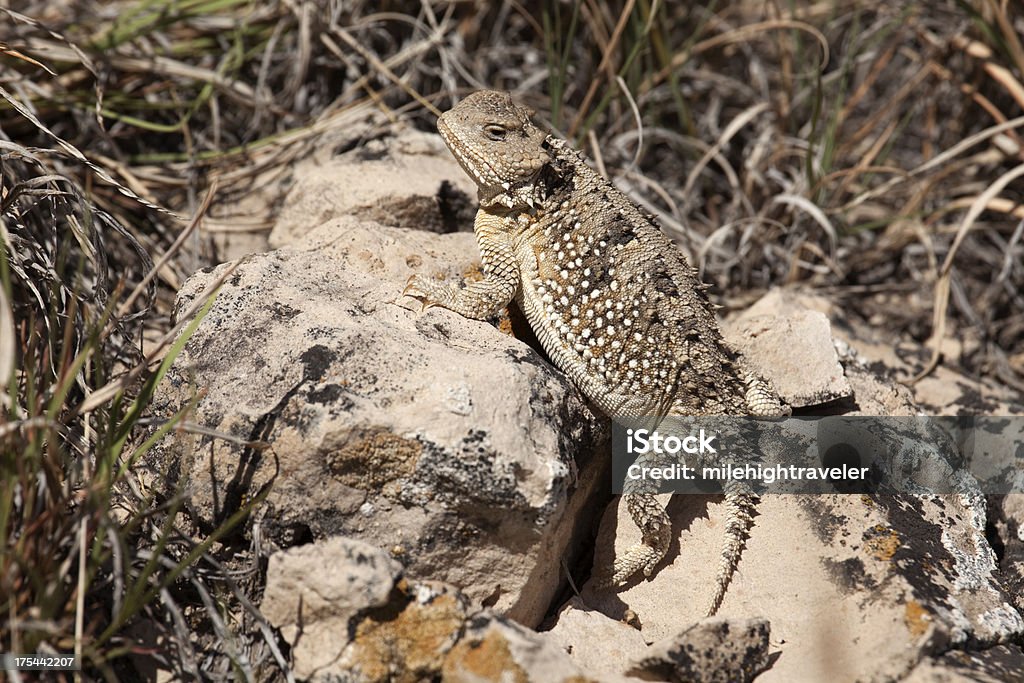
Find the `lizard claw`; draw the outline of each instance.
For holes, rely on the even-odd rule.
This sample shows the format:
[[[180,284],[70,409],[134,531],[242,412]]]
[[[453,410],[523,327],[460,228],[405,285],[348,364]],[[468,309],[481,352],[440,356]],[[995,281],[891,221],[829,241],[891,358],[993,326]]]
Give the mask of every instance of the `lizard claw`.
[[[420,298],[421,294],[417,291],[416,282],[419,278],[419,274],[413,274],[408,279],[405,286],[402,291],[401,296],[410,296],[414,298]]]
[[[408,296],[417,300],[421,303],[421,307],[420,314],[431,308],[440,305],[433,298],[430,293],[432,288],[429,282],[425,282],[421,275],[417,274],[413,274],[409,278],[401,294],[403,296]]]

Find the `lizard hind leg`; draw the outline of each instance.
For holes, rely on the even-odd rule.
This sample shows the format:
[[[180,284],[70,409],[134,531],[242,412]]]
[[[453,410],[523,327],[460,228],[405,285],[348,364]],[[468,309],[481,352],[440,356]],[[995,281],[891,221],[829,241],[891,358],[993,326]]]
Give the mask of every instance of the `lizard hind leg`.
[[[671,520],[653,493],[624,493],[623,497],[632,520],[642,532],[642,542],[634,545],[616,557],[609,573],[597,582],[599,587],[621,587],[632,577],[641,571],[645,577],[650,577],[656,567],[666,555],[671,541],[672,529]]]

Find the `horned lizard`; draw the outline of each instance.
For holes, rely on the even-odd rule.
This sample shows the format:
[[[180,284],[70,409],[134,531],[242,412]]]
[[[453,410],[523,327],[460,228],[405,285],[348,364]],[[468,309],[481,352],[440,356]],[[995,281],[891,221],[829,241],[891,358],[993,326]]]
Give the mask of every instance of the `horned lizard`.
[[[452,153],[478,186],[480,207],[474,225],[485,278],[461,287],[414,275],[404,291],[429,306],[440,306],[470,318],[485,319],[515,299],[549,357],[601,411],[612,417],[633,418],[673,415],[782,415],[788,411],[765,380],[744,369],[742,361],[724,342],[703,284],[684,256],[659,229],[657,223],[590,167],[567,142],[543,131],[532,122],[532,111],[515,103],[507,92],[477,91],[440,117],[437,127]],[[626,494],[627,509],[643,534],[643,541],[615,559],[603,582],[620,587],[639,571],[649,578],[669,549],[671,522],[650,489]],[[748,489],[736,485],[726,489],[728,520],[716,590],[708,614],[716,613],[739,560],[757,500]]]

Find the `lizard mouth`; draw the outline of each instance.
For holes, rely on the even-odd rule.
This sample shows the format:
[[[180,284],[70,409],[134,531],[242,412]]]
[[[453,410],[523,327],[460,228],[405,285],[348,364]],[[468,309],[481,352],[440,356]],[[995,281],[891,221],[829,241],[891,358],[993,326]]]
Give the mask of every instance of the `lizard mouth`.
[[[486,176],[481,169],[489,169],[488,165],[477,155],[472,154],[468,147],[459,143],[454,133],[442,116],[437,123],[437,129],[449,150],[468,175],[480,186],[495,184],[495,178]]]

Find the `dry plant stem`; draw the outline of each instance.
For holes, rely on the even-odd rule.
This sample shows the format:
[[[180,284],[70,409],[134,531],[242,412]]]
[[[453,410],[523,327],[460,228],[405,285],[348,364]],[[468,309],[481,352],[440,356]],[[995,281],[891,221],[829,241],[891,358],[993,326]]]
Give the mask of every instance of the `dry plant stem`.
[[[48,135],[67,153],[85,165],[103,180],[116,188],[119,192],[151,209],[178,219],[176,214],[152,203],[144,199],[122,184],[113,179],[106,170],[91,161],[73,145],[57,135],[47,127],[23,104],[8,91],[0,85],[0,97],[2,97],[23,116]]]
[[[0,285],[0,409],[14,409],[17,403],[6,393],[7,381],[12,375],[16,360],[15,328],[12,308],[6,292]],[[6,249],[10,249],[9,242],[1,220],[0,223],[0,239],[4,244]]]
[[[122,317],[126,315],[132,305],[158,273],[179,251],[187,239],[198,227],[208,210],[217,191],[218,183],[217,178],[212,178],[209,188],[201,203],[190,222],[142,279],[119,307],[115,317]],[[102,336],[106,337],[112,327],[109,325]]]
[[[601,61],[597,68],[598,72],[603,71],[609,63],[621,37],[623,31],[635,4],[635,0],[627,0],[626,4],[623,9],[607,46],[604,48]],[[595,95],[600,82],[597,78],[593,79],[579,108],[577,115],[567,133],[568,137],[573,137],[589,111],[591,103]]]
[[[74,649],[76,658],[81,662],[82,652],[82,640],[84,628],[84,622],[87,564],[87,538],[88,518],[83,516],[79,526],[79,547],[78,552],[79,558],[75,618],[75,630]],[[77,672],[76,679],[81,680],[81,672]]]
[[[751,106],[739,114],[732,120],[712,147],[708,149],[698,162],[694,166],[688,175],[682,190],[683,196],[689,196],[698,177],[710,160],[745,126],[759,115],[769,109],[769,103],[762,102]]]
[[[819,64],[819,70],[828,64],[830,51],[827,38],[816,28],[802,21],[786,20],[772,20],[748,25],[697,43],[691,48],[676,55],[672,60],[669,66],[646,78],[638,90],[638,95],[643,95],[668,78],[672,70],[685,64],[692,56],[726,44],[745,41],[762,32],[771,30],[794,29],[809,33],[817,40],[822,49],[822,58]]]
[[[352,49],[361,55],[376,70],[418,102],[435,116],[439,116],[441,112],[429,101],[397,75],[387,65],[361,45],[341,26],[333,25],[333,32],[339,37]],[[434,41],[430,40],[428,44],[433,45]]]
[[[1011,182],[1024,174],[1024,163],[1004,174],[977,197],[959,227],[955,238],[939,271],[939,275],[935,290],[933,312],[932,354],[927,364],[919,373],[905,382],[908,386],[915,384],[932,372],[939,363],[946,325],[950,291],[952,265],[957,251],[978,217],[991,201]]]
[[[870,200],[886,194],[898,185],[939,166],[970,148],[1003,132],[1024,126],[1024,115],[1010,120],[1002,124],[995,125],[966,138],[952,147],[901,176],[891,179],[878,187],[863,193],[843,206],[840,210],[846,212]]]

